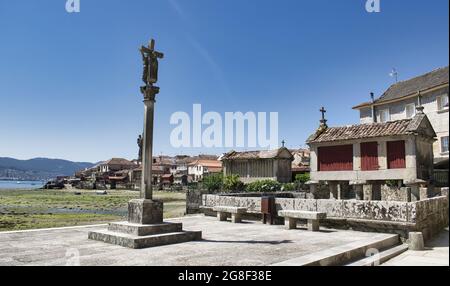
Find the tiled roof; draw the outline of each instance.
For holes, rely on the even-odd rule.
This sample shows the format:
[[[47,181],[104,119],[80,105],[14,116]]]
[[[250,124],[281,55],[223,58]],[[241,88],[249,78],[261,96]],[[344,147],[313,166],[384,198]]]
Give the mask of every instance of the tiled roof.
[[[280,149],[264,151],[252,151],[240,152],[232,151],[226,154],[222,157],[222,160],[230,160],[247,159],[245,160],[252,159],[264,159],[285,158],[285,157],[281,156],[283,152],[283,151],[287,151],[291,158],[292,156],[291,152],[288,149],[284,148],[280,148]]]
[[[222,167],[222,163],[220,161],[216,160],[197,160],[189,164],[191,166],[195,166],[199,165],[210,168],[220,168]]]
[[[113,158],[101,164],[110,165],[135,165],[135,164],[128,160],[123,158]]]
[[[440,68],[433,71],[411,79],[405,81],[399,82],[389,87],[389,88],[379,99],[375,100],[375,104],[397,99],[401,99],[401,98],[416,94],[419,91],[423,91],[449,83],[449,66]],[[371,102],[367,102],[354,107],[355,109],[373,104]]]
[[[334,127],[328,128],[321,133],[310,136],[307,142],[311,143],[330,142],[357,139],[404,135],[410,134],[418,130],[423,120],[428,117],[423,114],[417,114],[413,119],[401,120],[383,123],[377,123],[356,125],[341,127]]]

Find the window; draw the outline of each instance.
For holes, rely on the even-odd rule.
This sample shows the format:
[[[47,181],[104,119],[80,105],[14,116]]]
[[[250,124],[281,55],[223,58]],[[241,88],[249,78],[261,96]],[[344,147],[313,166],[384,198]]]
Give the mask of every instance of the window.
[[[380,121],[383,123],[390,121],[390,116],[389,109],[384,109],[386,110],[380,110]]]
[[[406,118],[409,118],[407,119],[414,117],[416,113],[416,108],[414,103],[406,105],[405,110],[406,114]]]
[[[439,96],[437,98],[438,111],[440,111],[447,110],[449,107],[448,94],[443,95]]]
[[[441,137],[441,151],[442,153],[446,153],[449,152],[449,136],[444,136],[446,137]]]

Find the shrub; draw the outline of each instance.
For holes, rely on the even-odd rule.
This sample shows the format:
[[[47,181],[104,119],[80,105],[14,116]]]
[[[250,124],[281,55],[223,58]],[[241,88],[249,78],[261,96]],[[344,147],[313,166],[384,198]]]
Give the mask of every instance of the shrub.
[[[281,190],[282,184],[278,183],[277,181],[269,180],[260,180],[262,181],[257,181],[247,184],[245,188],[246,192],[278,192]]]
[[[213,174],[203,178],[203,182],[202,183],[204,188],[205,188],[210,192],[216,192],[221,190],[223,185],[223,175],[221,174]]]
[[[288,184],[284,184],[281,189],[281,191],[287,191],[285,192],[294,191],[297,189],[297,185],[294,183],[286,183]]]
[[[297,174],[295,177],[295,181],[298,183],[302,184],[302,185],[309,181],[310,181],[310,174],[308,173],[304,173],[306,174]]]
[[[225,191],[230,191],[239,192],[243,190],[244,189],[244,185],[240,180],[239,176],[237,175],[231,175],[223,178],[223,187]]]

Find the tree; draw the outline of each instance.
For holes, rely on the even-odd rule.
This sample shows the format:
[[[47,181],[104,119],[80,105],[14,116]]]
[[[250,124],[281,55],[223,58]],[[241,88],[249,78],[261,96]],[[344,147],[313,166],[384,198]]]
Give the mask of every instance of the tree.
[[[237,175],[231,175],[223,178],[223,186],[224,190],[229,191],[239,192],[243,190],[244,186],[244,184],[240,181],[240,177]]]
[[[213,174],[203,178],[203,182],[202,183],[204,188],[205,188],[210,192],[216,192],[221,190],[223,185],[223,175],[221,174]]]
[[[306,174],[298,174],[295,176],[295,180],[296,182],[302,184],[300,185],[304,185],[306,182],[310,181],[310,174],[308,173],[304,173]]]

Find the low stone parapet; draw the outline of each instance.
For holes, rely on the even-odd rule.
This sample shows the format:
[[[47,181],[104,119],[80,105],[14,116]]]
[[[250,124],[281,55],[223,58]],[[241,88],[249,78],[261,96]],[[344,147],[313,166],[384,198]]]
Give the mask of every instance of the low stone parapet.
[[[338,226],[369,231],[397,233],[407,240],[410,231],[418,231],[423,232],[425,240],[428,240],[448,225],[449,218],[448,207],[448,197],[443,196],[421,201],[411,202],[375,201],[339,200],[306,199],[292,198],[276,198],[275,201],[277,211],[288,210],[322,212],[328,214],[325,223],[332,226],[334,222]],[[245,197],[213,195],[203,195],[201,204],[205,207],[224,206],[243,207],[247,209],[247,213],[252,214],[261,214],[261,197]]]

